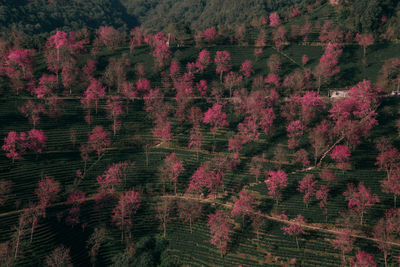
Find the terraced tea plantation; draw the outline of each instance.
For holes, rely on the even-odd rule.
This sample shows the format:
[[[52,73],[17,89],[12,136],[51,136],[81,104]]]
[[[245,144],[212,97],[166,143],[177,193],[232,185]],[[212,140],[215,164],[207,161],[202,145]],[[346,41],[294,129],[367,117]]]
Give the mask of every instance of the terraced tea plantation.
[[[262,45],[226,44],[205,40],[196,44],[180,45],[161,33],[144,35],[131,47],[125,42],[119,42],[112,28],[105,26],[103,32],[110,31],[108,39],[100,33],[91,41],[84,36],[57,31],[39,52],[11,45],[0,51],[0,140],[4,140],[0,157],[0,266],[170,266],[385,266],[397,266],[400,250],[400,210],[396,208],[396,197],[400,194],[399,99],[395,94],[400,75],[399,43],[377,43],[364,48],[355,42],[316,42],[316,32],[310,35],[311,46],[285,40],[282,48],[275,38]],[[329,97],[332,89],[345,94],[340,98]]]

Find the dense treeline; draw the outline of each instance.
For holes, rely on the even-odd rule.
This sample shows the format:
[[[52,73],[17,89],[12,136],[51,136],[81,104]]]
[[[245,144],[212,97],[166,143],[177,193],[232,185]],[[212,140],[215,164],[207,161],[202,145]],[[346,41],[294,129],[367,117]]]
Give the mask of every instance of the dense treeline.
[[[198,30],[203,30],[209,27],[229,28],[235,25],[253,25],[262,17],[267,17],[276,10],[284,22],[296,16],[300,16],[302,21],[318,21],[322,24],[324,19],[328,17],[346,32],[357,32],[372,33],[377,37],[382,37],[390,40],[398,39],[400,32],[398,28],[400,4],[398,0],[362,0],[355,3],[346,0],[334,1],[296,0],[292,1],[272,0],[254,0],[248,1],[232,0],[214,1],[182,0],[178,1],[170,0],[115,0],[111,1],[99,0],[91,0],[87,1],[77,0],[70,1],[62,0],[40,0],[28,1],[24,0],[10,1],[0,0],[0,30],[3,36],[10,36],[10,32],[18,30],[29,36],[35,36],[31,39],[36,43],[40,42],[39,36],[48,37],[47,33],[56,30],[75,31],[83,28],[96,29],[101,26],[108,25],[126,32],[138,25],[153,32],[160,31],[177,31],[193,35]]]

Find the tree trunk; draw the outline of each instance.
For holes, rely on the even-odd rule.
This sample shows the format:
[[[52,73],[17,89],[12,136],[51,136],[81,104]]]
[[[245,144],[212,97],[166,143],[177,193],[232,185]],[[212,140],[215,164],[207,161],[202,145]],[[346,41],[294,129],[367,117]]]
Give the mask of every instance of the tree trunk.
[[[299,245],[297,236],[295,236],[297,248],[299,251]]]
[[[394,208],[396,208],[396,199],[397,201],[396,197],[397,197],[395,193],[394,195]]]
[[[192,233],[192,219],[190,218],[189,217],[190,229],[191,235]]]
[[[166,222],[164,217],[163,228],[164,230],[163,235],[164,239],[166,236]]]
[[[148,153],[148,149],[147,145],[145,145],[145,149],[146,163],[146,167],[148,167],[149,163]]]
[[[387,267],[387,253],[388,252],[384,251],[384,259],[385,267]]]
[[[362,211],[360,217],[361,217],[360,221],[362,227],[363,224],[363,213]]]

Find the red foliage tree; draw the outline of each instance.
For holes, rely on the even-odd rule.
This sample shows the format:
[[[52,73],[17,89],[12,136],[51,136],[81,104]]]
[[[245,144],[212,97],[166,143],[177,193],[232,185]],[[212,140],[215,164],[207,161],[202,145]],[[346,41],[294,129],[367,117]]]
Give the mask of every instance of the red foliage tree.
[[[89,134],[88,146],[91,151],[95,151],[100,159],[100,155],[110,146],[111,142],[111,140],[110,136],[108,132],[104,130],[102,126],[96,126]]]
[[[207,93],[207,81],[205,80],[200,80],[197,84],[196,82],[196,87],[198,91],[201,96],[205,96]]]
[[[51,202],[55,200],[60,191],[60,186],[59,182],[55,181],[53,177],[46,176],[40,180],[38,184],[38,188],[34,190],[36,195],[39,199],[39,206],[44,210],[49,206]]]
[[[385,218],[381,218],[378,222],[373,228],[373,235],[376,240],[377,244],[376,244],[379,249],[383,252],[384,256],[385,267],[387,267],[387,259],[388,255],[390,252],[391,248],[391,244],[394,240],[395,238],[393,230],[390,224]]]
[[[46,255],[45,263],[47,266],[52,267],[61,267],[59,266],[67,267],[71,267],[73,266],[71,257],[70,256],[70,249],[66,248],[62,245],[53,250],[47,257]]]
[[[111,26],[101,26],[97,31],[98,36],[97,41],[99,43],[103,45],[112,50],[114,50],[120,46],[124,40],[124,35],[113,27]]]
[[[210,57],[210,52],[204,49],[199,53],[199,55],[195,64],[196,67],[198,72],[203,72],[208,66],[211,62]]]
[[[294,153],[295,161],[297,163],[301,164],[304,168],[310,165],[310,161],[308,157],[308,152],[304,149],[300,149]]]
[[[199,158],[199,150],[201,150],[201,148],[203,140],[203,135],[201,132],[199,127],[193,127],[191,130],[190,134],[188,147],[196,149],[197,161]]]
[[[23,106],[18,107],[18,109],[23,115],[25,117],[29,119],[29,122],[33,125],[34,129],[36,126],[40,121],[40,115],[41,113],[45,113],[45,109],[44,105],[40,103],[36,103],[31,100],[29,100],[22,105]]]
[[[10,131],[6,137],[4,139],[4,144],[1,148],[6,152],[6,156],[7,158],[11,158],[13,163],[16,159],[20,159],[22,154],[26,151],[26,134],[24,133],[18,134],[18,133],[14,131]]]
[[[81,102],[86,109],[90,109],[94,102],[96,112],[97,114],[98,104],[99,100],[105,97],[105,90],[106,88],[102,86],[101,82],[94,78],[90,78],[90,84],[86,90],[85,91],[84,96],[81,100]]]
[[[250,173],[256,177],[256,183],[258,183],[258,179],[260,176],[262,172],[263,164],[264,161],[265,163],[265,156],[263,153],[262,157],[258,156],[253,156],[250,163],[250,170],[249,168]]]
[[[230,71],[224,78],[224,84],[225,88],[229,89],[229,96],[232,97],[232,90],[234,87],[238,87],[240,86],[243,79],[243,77],[237,73],[235,72]]]
[[[182,219],[185,223],[189,222],[190,230],[191,234],[192,232],[192,223],[200,218],[202,214],[202,204],[198,202],[186,200],[182,200],[178,202],[177,201],[177,206],[180,219]]]
[[[228,126],[229,125],[227,121],[226,120],[226,115],[227,114],[222,111],[222,105],[218,104],[215,104],[204,114],[203,123],[210,124],[214,139],[215,139],[216,132],[217,132],[219,128]]]
[[[342,263],[344,264],[346,263],[345,254],[352,251],[353,249],[354,237],[353,239],[351,230],[344,230],[337,234],[335,239],[331,241],[331,243],[334,249],[340,250],[342,254]]]
[[[286,30],[284,26],[281,26],[275,30],[273,34],[273,38],[272,38],[275,44],[276,50],[279,51],[280,51],[283,46],[284,46],[286,41],[287,41],[287,35]]]
[[[268,24],[272,27],[276,27],[280,25],[281,23],[279,15],[278,16],[277,12],[274,12],[270,14],[269,17],[270,24]]]
[[[205,29],[203,33],[202,32],[202,37],[206,42],[210,43],[214,41],[218,38],[218,33],[215,28],[216,27],[212,27]]]
[[[303,201],[306,205],[307,209],[308,207],[308,205],[311,200],[312,197],[315,196],[316,191],[317,191],[316,187],[317,181],[315,180],[313,180],[313,175],[311,174],[307,174],[307,175],[303,177],[303,179],[299,182],[298,191],[302,193],[304,193]]]
[[[366,48],[374,43],[374,39],[372,35],[373,34],[361,34],[361,36],[358,32],[355,37],[355,41],[357,41],[359,45],[363,48],[363,53],[365,59],[366,56]]]
[[[174,185],[174,192],[176,196],[178,178],[182,173],[185,170],[182,162],[176,154],[177,153],[172,153],[168,155],[165,157],[163,164],[160,168],[161,177],[164,182],[169,181],[173,183]]]
[[[140,197],[138,192],[135,192],[133,188],[132,189],[124,193],[120,198],[118,203],[114,209],[112,213],[112,222],[117,226],[118,226],[121,231],[121,243],[124,239],[124,234],[129,232],[133,224],[132,219],[132,215],[136,213],[140,206]]]
[[[362,182],[359,182],[357,189],[352,182],[347,185],[347,190],[343,194],[348,202],[348,208],[360,216],[360,224],[363,225],[363,218],[368,209],[372,207],[375,203],[379,202],[379,198],[375,194],[371,194],[369,189],[366,188]]]
[[[130,52],[131,54],[136,46],[141,46],[144,42],[144,37],[146,33],[146,31],[141,28],[142,27],[137,26],[130,31]]]
[[[116,133],[121,127],[121,121],[119,120],[120,116],[124,115],[125,112],[123,108],[123,104],[119,96],[111,96],[111,97],[107,99],[106,107],[107,115],[113,122],[112,126],[114,137]]]
[[[67,203],[71,205],[71,206],[68,211],[68,214],[66,218],[66,223],[73,226],[79,223],[80,223],[80,206],[85,200],[85,193],[78,190],[76,190],[68,195],[67,202]]]
[[[240,71],[246,78],[250,78],[253,73],[254,75],[254,70],[252,68],[253,62],[250,60],[246,60],[241,64]]]
[[[375,262],[373,258],[373,256],[368,253],[363,251],[359,251],[355,256],[355,259],[350,262],[352,267],[357,267],[361,266],[370,267],[376,267],[378,266]]]
[[[323,209],[324,209],[323,212],[326,216],[326,221],[327,219],[327,211],[328,213],[327,206],[328,199],[329,193],[329,187],[325,185],[320,185],[319,189],[317,191],[316,189],[315,195],[316,199],[320,201],[319,204],[320,208]]]
[[[206,188],[210,194],[214,194],[214,197],[216,197],[217,191],[222,188],[224,184],[223,179],[225,175],[224,170],[225,166],[221,166],[220,162],[217,158],[212,161],[206,162],[201,165],[194,173],[191,178],[187,191],[190,192],[202,192],[203,188]]]
[[[324,51],[324,54],[321,56],[319,64],[315,67],[314,73],[317,78],[317,80],[318,94],[323,81],[323,79],[327,82],[333,76],[339,73],[340,72],[340,68],[338,66],[338,58],[342,53],[342,49],[336,44],[330,43],[329,42]]]
[[[228,245],[228,243],[230,240],[229,234],[232,232],[225,214],[220,210],[219,210],[214,214],[209,214],[208,217],[209,217],[207,225],[209,226],[211,234],[211,244],[215,245],[220,252],[222,257],[227,251]]]
[[[335,183],[337,181],[337,177],[336,176],[331,170],[325,168],[323,169],[322,169],[319,175],[322,180],[328,183],[329,186],[331,183]]]
[[[303,135],[303,132],[305,128],[301,121],[297,120],[295,121],[291,121],[286,128],[287,134],[288,138],[289,136],[288,145],[289,149],[294,149],[299,146],[299,142],[298,138]]]
[[[350,152],[347,146],[343,145],[336,145],[330,154],[330,157],[337,162],[337,167],[340,169],[346,169],[350,168]]]
[[[250,194],[248,190],[242,190],[239,194],[239,199],[235,197],[233,197],[234,204],[231,212],[231,216],[234,217],[242,217],[242,222],[244,226],[244,218],[246,215],[249,216],[254,212],[252,205],[254,203],[254,199],[252,195]]]
[[[265,182],[269,190],[268,194],[274,198],[276,202],[276,203],[278,207],[279,201],[281,197],[281,190],[287,187],[287,177],[285,172],[281,170],[277,170],[279,171],[265,171],[264,174],[269,176]]]
[[[47,138],[43,131],[41,130],[40,130],[33,129],[29,131],[27,137],[26,146],[28,149],[33,151],[37,153],[41,153],[43,150],[44,149]]]
[[[217,51],[215,55],[214,62],[216,65],[216,73],[219,74],[220,74],[220,80],[222,83],[222,79],[223,73],[224,73],[228,72],[231,68],[232,67],[230,63],[231,59],[230,53],[227,51]]]
[[[305,223],[304,217],[303,216],[299,214],[295,219],[290,222],[289,226],[283,227],[281,228],[284,232],[285,235],[295,236],[297,248],[299,249],[298,236],[305,233],[304,230],[303,226]]]

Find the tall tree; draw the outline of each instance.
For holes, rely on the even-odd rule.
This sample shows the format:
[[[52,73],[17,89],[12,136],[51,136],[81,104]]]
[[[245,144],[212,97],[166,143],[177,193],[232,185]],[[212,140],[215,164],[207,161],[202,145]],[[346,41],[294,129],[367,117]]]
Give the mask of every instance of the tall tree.
[[[185,223],[189,222],[190,230],[191,234],[192,232],[192,223],[197,220],[201,217],[203,211],[203,207],[201,203],[199,202],[188,200],[182,200],[177,202],[177,207],[179,214],[180,219],[182,219]]]
[[[121,231],[121,242],[125,241],[124,240],[124,233],[129,233],[130,230],[133,224],[132,220],[132,216],[136,213],[140,206],[140,196],[138,192],[135,192],[133,188],[121,195],[117,205],[114,209],[112,213],[112,220],[115,225],[118,226]]]
[[[228,243],[230,239],[229,235],[232,231],[228,222],[227,217],[224,213],[223,211],[219,210],[214,214],[209,214],[208,217],[208,221],[207,225],[209,226],[211,234],[211,244],[215,245],[220,252],[221,254],[221,258],[227,251],[228,247]]]
[[[363,225],[363,218],[368,209],[372,207],[375,203],[379,202],[378,196],[370,193],[370,190],[366,188],[362,182],[360,182],[356,188],[352,182],[347,185],[347,190],[343,194],[348,202],[348,208],[359,215],[360,219],[360,224]]]

